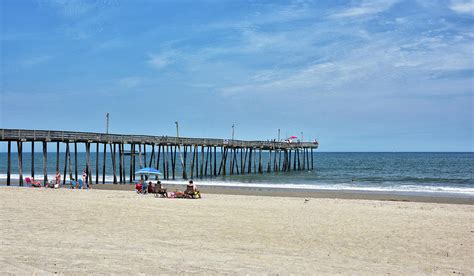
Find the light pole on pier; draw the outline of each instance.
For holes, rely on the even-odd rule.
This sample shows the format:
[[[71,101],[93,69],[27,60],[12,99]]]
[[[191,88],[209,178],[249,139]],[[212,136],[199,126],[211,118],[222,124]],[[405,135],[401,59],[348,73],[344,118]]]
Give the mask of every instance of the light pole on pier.
[[[108,112],[107,114],[106,112],[106,134],[110,133],[109,132],[109,117],[110,117]]]
[[[301,142],[305,141],[304,140],[303,132],[301,132]]]
[[[179,124],[176,120],[175,122],[176,128],[177,137],[179,140]]]
[[[177,142],[177,146],[179,153],[179,155],[182,167],[184,168],[185,167],[183,158],[180,147],[179,136],[179,124],[176,120],[175,122],[176,128]],[[187,174],[185,169],[183,169],[183,178],[186,179],[187,179]]]
[[[280,129],[278,129],[278,140],[276,141],[280,142]]]
[[[234,124],[232,124],[232,142],[234,139],[234,134],[235,128]]]

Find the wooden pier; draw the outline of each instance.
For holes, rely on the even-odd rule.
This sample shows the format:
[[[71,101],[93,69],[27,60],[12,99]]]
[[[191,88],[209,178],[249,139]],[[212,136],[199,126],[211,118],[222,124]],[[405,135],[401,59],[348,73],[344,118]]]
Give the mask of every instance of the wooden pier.
[[[134,172],[139,168],[146,167],[153,167],[161,170],[165,179],[175,179],[179,177],[186,179],[242,174],[298,171],[299,170],[310,170],[314,169],[313,156],[313,150],[319,148],[317,143],[302,142],[294,143],[271,141],[249,141],[203,138],[193,138],[164,136],[130,135],[44,130],[6,129],[0,129],[0,142],[6,142],[8,151],[7,166],[7,185],[11,185],[11,143],[17,143],[19,185],[23,185],[23,180],[25,173],[23,169],[23,147],[25,143],[31,144],[31,176],[35,175],[35,143],[42,142],[42,151],[44,183],[48,182],[47,167],[48,153],[47,149],[48,143],[54,143],[56,147],[55,157],[56,165],[56,171],[62,171],[64,185],[66,181],[66,177],[78,179],[78,144],[84,144],[86,153],[86,169],[88,177],[87,182],[91,184],[105,183],[106,167],[107,162],[112,162],[113,183],[130,183],[136,180]],[[60,168],[60,144],[65,144],[64,163]],[[91,147],[95,145],[96,153],[95,167],[91,162]],[[102,175],[99,168],[100,149],[102,149]],[[72,145],[74,149],[74,162],[71,162]],[[265,165],[262,157],[263,153],[268,155]],[[124,165],[127,157],[128,159],[128,168]],[[111,158],[107,159],[107,149]],[[177,175],[178,167],[182,175]]]

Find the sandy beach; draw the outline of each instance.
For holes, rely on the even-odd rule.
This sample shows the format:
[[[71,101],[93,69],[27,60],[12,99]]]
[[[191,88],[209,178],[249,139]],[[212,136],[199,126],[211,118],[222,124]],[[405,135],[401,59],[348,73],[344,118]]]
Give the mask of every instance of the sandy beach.
[[[474,205],[415,202],[323,198],[311,198],[305,204],[303,198],[217,194],[205,194],[202,200],[158,199],[150,195],[144,196],[128,191],[100,190],[38,189],[0,186],[0,273],[27,274],[128,273],[165,274],[188,273],[224,273],[237,274],[254,273],[287,274],[450,274],[473,275],[474,268]]]

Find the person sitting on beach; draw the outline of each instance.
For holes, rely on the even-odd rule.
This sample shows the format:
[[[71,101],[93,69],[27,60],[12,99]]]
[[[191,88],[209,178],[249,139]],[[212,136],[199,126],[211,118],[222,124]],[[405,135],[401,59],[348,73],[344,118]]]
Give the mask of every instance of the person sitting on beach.
[[[167,190],[167,189],[163,187],[161,181],[158,180],[156,185],[155,190],[157,194],[167,198],[168,197]]]
[[[47,187],[52,188],[59,188],[59,184],[58,184],[54,181],[55,182],[51,181],[50,181],[47,183]]]
[[[154,183],[150,181],[148,184],[148,193],[152,193],[152,194],[156,192],[155,186],[156,187],[155,183]]]
[[[70,186],[71,189],[77,188],[76,187],[77,184],[74,178],[71,178],[70,183],[71,188]]]
[[[187,189],[185,190],[189,190],[194,192],[195,190],[196,192],[196,186],[192,180],[190,180],[187,185]]]
[[[55,180],[55,184],[60,184],[61,180],[61,173],[58,171],[56,171]]]
[[[191,179],[188,183],[184,192],[185,195],[190,198],[201,198],[200,193],[197,189],[197,187]]]

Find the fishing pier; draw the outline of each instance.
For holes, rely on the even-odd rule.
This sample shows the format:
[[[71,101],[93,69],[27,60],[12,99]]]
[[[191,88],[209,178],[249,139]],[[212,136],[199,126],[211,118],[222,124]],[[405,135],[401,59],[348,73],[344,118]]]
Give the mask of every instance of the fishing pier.
[[[48,182],[48,144],[53,143],[56,147],[55,157],[56,165],[56,170],[63,173],[63,184],[66,184],[66,176],[78,180],[78,144],[83,144],[86,152],[85,168],[88,178],[88,183],[93,184],[105,183],[106,169],[106,163],[111,163],[114,184],[131,183],[135,181],[135,172],[137,168],[148,167],[153,167],[162,171],[164,179],[175,179],[180,176],[184,179],[242,174],[298,171],[303,170],[312,170],[314,166],[313,159],[313,150],[318,148],[318,143],[302,142],[260,141],[247,141],[206,138],[196,138],[161,136],[108,134],[99,133],[45,130],[6,129],[0,129],[0,142],[7,142],[7,185],[11,185],[12,159],[12,142],[17,144],[19,186],[23,185],[23,177],[29,173],[23,171],[23,146],[31,146],[31,176],[35,176],[35,144],[40,143],[42,147],[42,152],[44,183]],[[95,147],[95,164],[91,164],[91,147]],[[60,165],[60,154],[64,154],[64,162]],[[60,152],[60,145],[65,146],[65,152]],[[107,159],[107,150],[110,155]],[[70,162],[73,157],[75,162]],[[183,174],[178,177],[177,173]],[[263,160],[264,155],[268,157]]]

